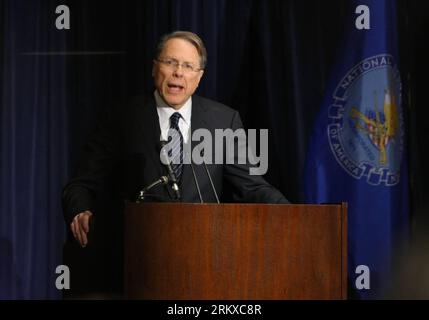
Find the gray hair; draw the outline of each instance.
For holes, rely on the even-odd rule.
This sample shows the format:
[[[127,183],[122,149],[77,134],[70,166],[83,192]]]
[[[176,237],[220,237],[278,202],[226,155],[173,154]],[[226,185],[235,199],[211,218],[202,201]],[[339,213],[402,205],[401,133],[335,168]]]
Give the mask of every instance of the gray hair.
[[[202,40],[199,36],[194,33],[187,31],[174,31],[174,32],[167,34],[163,36],[158,44],[155,55],[156,59],[158,59],[165,46],[166,42],[173,38],[177,38],[182,39],[192,44],[196,48],[200,58],[200,68],[203,69],[205,68],[207,60],[207,53],[206,49]]]

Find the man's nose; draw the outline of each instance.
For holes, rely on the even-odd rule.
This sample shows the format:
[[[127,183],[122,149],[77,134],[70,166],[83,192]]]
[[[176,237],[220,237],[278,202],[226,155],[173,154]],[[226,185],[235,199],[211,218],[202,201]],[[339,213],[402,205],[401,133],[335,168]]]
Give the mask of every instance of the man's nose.
[[[178,66],[174,68],[173,75],[177,77],[182,77],[184,73],[183,72],[183,68],[181,64],[178,65]]]

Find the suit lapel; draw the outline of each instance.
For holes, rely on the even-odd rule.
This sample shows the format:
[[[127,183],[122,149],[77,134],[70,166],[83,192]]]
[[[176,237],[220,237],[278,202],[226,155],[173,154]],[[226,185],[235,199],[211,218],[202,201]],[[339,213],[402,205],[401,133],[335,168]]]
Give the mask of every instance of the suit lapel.
[[[207,114],[206,116],[207,109],[198,96],[193,96],[193,100],[191,123],[191,138],[193,133],[196,130],[204,128],[208,130],[209,126],[206,119],[207,119]],[[199,144],[199,141],[192,141],[192,139],[191,139],[191,143],[192,149],[196,146],[195,145]]]
[[[146,146],[146,152],[148,160],[152,161],[154,167],[157,171],[159,175],[162,175],[162,168],[161,164],[159,160],[159,149],[160,129],[158,116],[156,110],[156,104],[154,98],[147,98],[143,106],[142,119],[141,123],[143,124],[142,127],[143,132],[144,142]]]
[[[197,140],[196,142],[192,141],[192,135],[195,130],[202,128],[207,128],[206,113],[206,109],[199,97],[194,95],[192,98],[192,103],[191,126],[191,131],[188,142],[191,145],[189,157],[192,158],[192,151],[196,144],[200,143]],[[187,165],[184,165],[184,169],[182,175],[182,195],[184,200],[191,200],[192,196],[193,195],[197,194],[191,167],[188,163]]]

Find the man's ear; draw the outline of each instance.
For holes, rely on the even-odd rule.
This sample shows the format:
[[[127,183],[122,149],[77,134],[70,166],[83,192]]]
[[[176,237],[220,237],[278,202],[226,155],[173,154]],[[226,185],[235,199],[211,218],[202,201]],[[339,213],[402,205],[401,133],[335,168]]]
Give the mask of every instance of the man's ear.
[[[198,86],[199,84],[199,83],[201,80],[203,76],[204,72],[204,70],[201,70],[199,71],[200,73],[198,81]]]

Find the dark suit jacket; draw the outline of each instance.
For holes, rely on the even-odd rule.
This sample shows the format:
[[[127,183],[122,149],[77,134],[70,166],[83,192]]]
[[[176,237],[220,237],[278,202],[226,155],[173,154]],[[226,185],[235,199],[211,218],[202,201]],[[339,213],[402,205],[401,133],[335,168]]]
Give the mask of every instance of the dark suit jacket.
[[[115,176],[115,192],[118,199],[134,200],[139,190],[166,174],[166,169],[159,160],[159,148],[160,130],[154,97],[137,97],[133,101],[105,112],[98,125],[94,134],[86,146],[76,177],[67,184],[63,191],[63,205],[66,221],[70,222],[76,214],[86,210],[94,210],[94,202],[104,185],[110,181],[108,176]],[[280,203],[289,203],[282,194],[269,184],[260,176],[249,176],[249,166],[234,164],[209,164],[208,168],[220,198],[224,189],[224,182],[228,182],[233,188],[233,200],[239,202]],[[225,129],[230,128],[234,130],[243,126],[238,112],[222,104],[194,95],[192,101],[191,131],[201,128],[209,129],[214,138],[215,129]],[[183,202],[200,202],[190,166],[185,164],[183,172],[181,184]],[[203,165],[194,165],[204,202],[216,202],[208,177]],[[154,201],[169,201],[173,194],[169,186],[159,186],[152,191],[155,196]],[[193,146],[200,142],[192,142]]]

